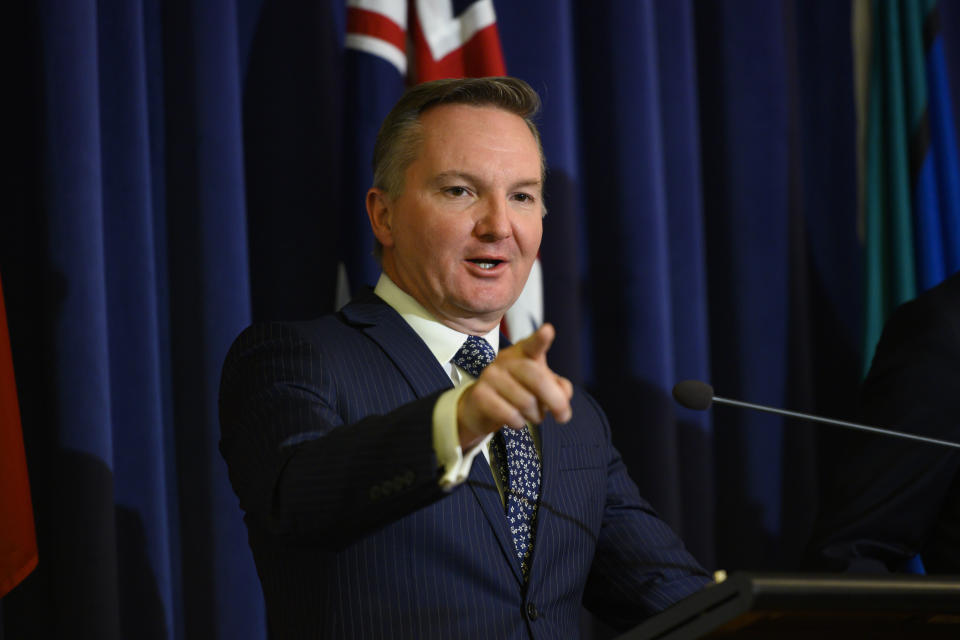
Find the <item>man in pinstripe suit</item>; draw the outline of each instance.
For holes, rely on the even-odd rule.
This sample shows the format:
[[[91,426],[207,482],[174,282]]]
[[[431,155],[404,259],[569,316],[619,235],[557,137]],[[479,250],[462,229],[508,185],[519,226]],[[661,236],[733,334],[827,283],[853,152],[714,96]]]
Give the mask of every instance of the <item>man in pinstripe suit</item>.
[[[611,442],[607,420],[592,398],[550,369],[545,358],[555,333],[550,325],[500,352],[499,320],[520,294],[538,250],[542,232],[544,163],[538,133],[531,120],[540,101],[523,81],[505,78],[437,81],[411,88],[383,123],[374,154],[375,177],[366,204],[384,272],[374,291],[351,302],[339,313],[308,322],[254,325],[238,337],[224,364],[220,398],[223,453],[248,526],[249,538],[266,598],[271,638],[361,638],[426,637],[547,638],[576,636],[581,603],[615,627],[628,628],[709,583],[705,572],[638,494]],[[521,501],[505,453],[491,455],[487,445],[500,428],[494,442],[524,434],[531,485]],[[518,540],[511,502],[533,508],[523,554]],[[461,359],[465,342],[489,354],[486,369]]]

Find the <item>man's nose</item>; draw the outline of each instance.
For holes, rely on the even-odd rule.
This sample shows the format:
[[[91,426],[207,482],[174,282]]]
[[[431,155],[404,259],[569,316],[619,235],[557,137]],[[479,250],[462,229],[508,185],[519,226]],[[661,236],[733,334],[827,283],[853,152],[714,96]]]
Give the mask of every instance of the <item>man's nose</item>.
[[[475,225],[475,234],[482,239],[489,241],[495,241],[510,237],[512,230],[509,205],[505,198],[496,198],[486,202],[481,215]]]

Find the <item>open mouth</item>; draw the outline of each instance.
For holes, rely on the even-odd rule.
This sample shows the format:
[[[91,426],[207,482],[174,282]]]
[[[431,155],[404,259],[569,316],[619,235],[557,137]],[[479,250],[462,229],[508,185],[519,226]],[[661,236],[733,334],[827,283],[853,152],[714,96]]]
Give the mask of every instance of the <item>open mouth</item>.
[[[502,260],[492,259],[484,259],[469,259],[468,261],[479,266],[480,268],[485,270],[492,269],[503,262]]]

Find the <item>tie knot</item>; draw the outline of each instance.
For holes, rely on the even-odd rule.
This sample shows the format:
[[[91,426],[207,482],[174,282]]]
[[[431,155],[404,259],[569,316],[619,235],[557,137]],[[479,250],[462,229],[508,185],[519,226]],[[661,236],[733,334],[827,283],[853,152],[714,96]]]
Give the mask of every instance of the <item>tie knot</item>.
[[[474,377],[479,377],[484,368],[495,360],[496,354],[491,346],[484,338],[476,336],[469,336],[453,358],[452,362]]]

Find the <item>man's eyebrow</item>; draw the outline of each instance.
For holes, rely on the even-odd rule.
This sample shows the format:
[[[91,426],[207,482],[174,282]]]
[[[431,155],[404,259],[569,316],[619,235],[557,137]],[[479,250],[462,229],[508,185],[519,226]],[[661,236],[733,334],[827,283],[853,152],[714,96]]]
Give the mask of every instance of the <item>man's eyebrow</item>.
[[[529,187],[535,187],[539,188],[542,186],[542,182],[540,178],[532,178],[530,179],[522,180],[514,184],[512,188]]]
[[[485,181],[471,173],[455,170],[439,172],[429,181],[434,184],[438,184],[450,179],[460,179],[473,184],[481,184]],[[523,179],[511,184],[511,189],[526,187],[541,187],[542,183],[540,177]]]
[[[479,178],[469,173],[455,170],[441,172],[435,175],[431,180],[432,183],[439,183],[451,178],[461,179],[470,182],[475,183],[480,182]]]

